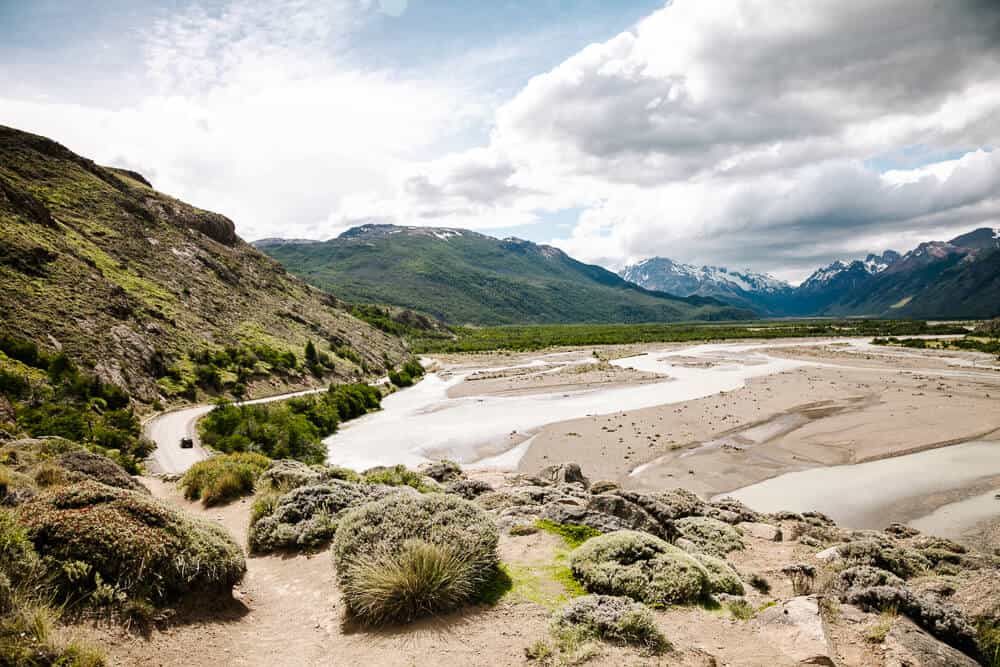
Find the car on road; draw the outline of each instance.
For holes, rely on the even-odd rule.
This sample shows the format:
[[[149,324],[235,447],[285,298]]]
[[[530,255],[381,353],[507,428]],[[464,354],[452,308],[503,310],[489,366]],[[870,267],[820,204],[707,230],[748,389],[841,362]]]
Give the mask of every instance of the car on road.
[[[190,449],[194,447],[194,443],[192,437],[185,437],[180,439],[180,447],[183,449]]]

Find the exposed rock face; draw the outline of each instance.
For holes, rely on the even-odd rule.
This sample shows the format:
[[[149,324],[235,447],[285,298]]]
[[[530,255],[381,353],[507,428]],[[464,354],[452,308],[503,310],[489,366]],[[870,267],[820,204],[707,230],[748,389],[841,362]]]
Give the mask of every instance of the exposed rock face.
[[[977,662],[963,653],[932,637],[906,618],[897,618],[884,642],[886,656],[885,667],[976,667]]]
[[[813,596],[800,596],[765,610],[759,615],[758,620],[761,633],[786,655],[801,664],[834,666],[831,647],[820,615],[817,598]]]

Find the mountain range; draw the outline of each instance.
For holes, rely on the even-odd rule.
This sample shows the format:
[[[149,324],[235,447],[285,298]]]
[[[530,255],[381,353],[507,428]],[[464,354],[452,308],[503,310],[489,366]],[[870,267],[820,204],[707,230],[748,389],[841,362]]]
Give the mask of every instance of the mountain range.
[[[29,339],[47,351],[62,351],[103,378],[150,402],[164,391],[159,380],[174,366],[179,377],[193,374],[192,355],[229,349],[299,355],[310,340],[322,350],[353,348],[356,362],[332,356],[323,373],[347,377],[360,375],[362,365],[381,370],[387,355],[398,361],[406,355],[402,343],[352,316],[344,303],[288,274],[284,268],[238,237],[233,222],[219,214],[202,210],[156,191],[145,178],[134,172],[101,166],[46,138],[0,125],[0,303],[0,333]],[[276,382],[262,360],[249,373]],[[0,352],[0,368],[10,361]],[[260,387],[274,392],[278,386]]]
[[[904,254],[889,250],[881,254],[870,254],[863,260],[837,261],[818,269],[799,285],[794,286],[770,276],[747,271],[737,272],[718,267],[696,267],[660,257],[654,257],[626,267],[619,273],[622,277],[642,286],[684,296],[697,295],[713,297],[731,304],[752,308],[764,316],[850,316],[940,318],[958,317],[985,318],[1000,314],[1000,229],[980,228],[945,242],[927,242]]]
[[[453,324],[491,324],[597,322],[633,322],[743,319],[754,316],[751,310],[706,296],[677,296],[643,288],[603,268],[576,261],[557,248],[513,238],[500,239],[463,229],[368,224],[350,229],[334,239],[319,243],[278,240],[257,241],[256,246],[283,264],[292,273],[349,301],[380,303],[423,311]]]

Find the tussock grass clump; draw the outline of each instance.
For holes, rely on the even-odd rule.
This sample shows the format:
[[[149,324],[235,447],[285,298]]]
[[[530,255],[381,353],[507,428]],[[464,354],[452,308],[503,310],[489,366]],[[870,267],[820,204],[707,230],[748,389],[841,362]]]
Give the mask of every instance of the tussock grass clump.
[[[242,578],[246,568],[242,550],[223,529],[215,524],[189,517],[143,494],[88,481],[47,491],[18,507],[17,516],[34,548],[43,556],[47,569],[56,574],[54,582],[62,596],[68,600],[93,597],[102,601],[137,597],[160,601],[193,591],[229,589]]]
[[[747,600],[740,598],[741,599],[731,600],[726,603],[726,607],[733,618],[745,621],[752,619],[756,615],[756,611],[753,607]]]
[[[185,474],[180,481],[185,497],[192,500],[201,499],[204,505],[209,506],[227,502],[241,496],[251,494],[260,475],[272,462],[263,455],[247,452],[218,455],[194,464]]]
[[[647,534],[633,531],[617,531],[590,539],[571,554],[571,567],[574,575],[590,593],[624,596],[655,606],[692,603],[711,593],[711,586],[708,571],[699,561],[689,554],[663,540]]]
[[[409,539],[397,548],[382,544],[377,551],[354,565],[349,584],[344,589],[354,614],[363,619],[371,619],[380,622],[409,622],[417,618],[456,608],[470,598],[475,591],[477,581],[470,571],[472,564],[452,547],[428,542],[420,539]]]
[[[574,628],[583,630],[585,634],[610,642],[638,646],[652,653],[660,653],[669,648],[670,644],[656,625],[653,615],[647,607],[626,597],[599,595],[589,595],[573,600],[556,614],[553,624],[554,631],[558,635],[561,631]]]
[[[363,505],[347,514],[340,522],[333,545],[333,556],[340,585],[345,594],[348,612],[363,623],[374,625],[410,621],[420,616],[452,610],[475,598],[480,589],[493,580],[498,563],[497,548],[499,534],[493,519],[476,505],[457,497],[443,494],[422,495],[396,494],[382,500]]]

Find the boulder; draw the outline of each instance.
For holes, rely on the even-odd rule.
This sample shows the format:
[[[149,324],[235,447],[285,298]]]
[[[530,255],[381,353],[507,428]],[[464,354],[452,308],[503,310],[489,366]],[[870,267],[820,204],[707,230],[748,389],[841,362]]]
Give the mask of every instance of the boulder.
[[[815,554],[815,558],[823,562],[832,563],[842,560],[840,552],[840,545],[834,545]]]
[[[546,467],[539,471],[538,476],[555,484],[578,483],[582,484],[585,488],[589,488],[589,481],[583,474],[579,465],[575,463],[565,463]]]
[[[956,649],[936,639],[921,629],[908,619],[900,617],[896,619],[891,630],[884,640],[885,658],[885,667],[976,667],[977,662]]]
[[[758,522],[741,522],[736,526],[742,530],[744,534],[754,538],[768,541],[781,542],[783,537],[781,529],[770,524]]]
[[[787,656],[801,664],[834,666],[833,653],[820,614],[817,598],[813,596],[799,596],[764,610],[759,615],[757,620],[761,635]]]
[[[620,489],[620,485],[616,482],[608,480],[599,480],[592,483],[590,487],[590,492],[595,495],[605,493],[613,492]]]

